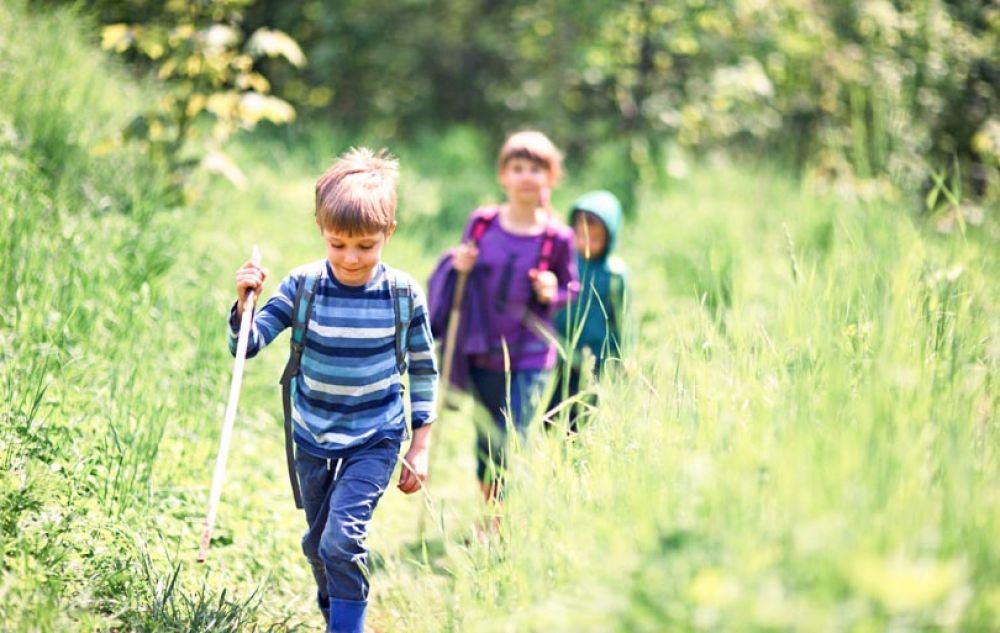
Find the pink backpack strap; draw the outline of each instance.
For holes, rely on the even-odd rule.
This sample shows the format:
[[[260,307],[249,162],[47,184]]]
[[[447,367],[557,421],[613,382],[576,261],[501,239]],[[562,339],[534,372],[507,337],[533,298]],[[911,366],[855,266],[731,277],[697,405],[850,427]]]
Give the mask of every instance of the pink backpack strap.
[[[470,239],[472,243],[478,245],[486,231],[497,216],[499,211],[499,207],[492,207],[481,214],[476,219],[470,234]]]
[[[539,254],[538,263],[536,267],[540,272],[550,270],[552,257],[554,252],[555,242],[558,237],[558,232],[554,223],[549,222],[545,228]],[[470,233],[470,241],[474,244],[478,245],[486,231],[499,214],[499,207],[491,207],[477,217]]]
[[[554,245],[558,234],[554,225],[550,223],[546,226],[543,239],[539,253],[538,265],[535,267],[540,271],[548,271],[551,267],[551,261],[554,249]]]

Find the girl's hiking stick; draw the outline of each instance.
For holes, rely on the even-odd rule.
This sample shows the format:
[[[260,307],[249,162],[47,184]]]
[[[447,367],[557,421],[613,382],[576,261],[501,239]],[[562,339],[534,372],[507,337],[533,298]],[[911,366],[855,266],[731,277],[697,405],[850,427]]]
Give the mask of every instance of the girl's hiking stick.
[[[248,290],[241,319],[229,398],[225,413],[219,448],[212,483],[208,507],[197,560],[200,563],[205,562],[209,548],[221,491],[241,386],[250,330],[256,297],[254,290]],[[260,252],[255,244],[250,261],[260,265]]]
[[[457,272],[457,279],[451,305],[445,339],[445,344],[442,356],[442,368],[440,386],[440,394],[438,412],[442,410],[450,385],[450,380],[454,358],[454,349],[456,342],[461,312],[461,306],[469,273],[468,271]]]

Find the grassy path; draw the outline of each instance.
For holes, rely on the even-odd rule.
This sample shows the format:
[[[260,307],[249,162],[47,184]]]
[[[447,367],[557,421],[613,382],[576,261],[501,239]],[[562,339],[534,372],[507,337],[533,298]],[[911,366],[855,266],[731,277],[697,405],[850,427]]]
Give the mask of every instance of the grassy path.
[[[815,190],[762,168],[704,164],[664,192],[649,192],[621,240],[632,272],[635,344],[627,361],[599,389],[602,406],[574,442],[539,434],[517,455],[501,540],[464,544],[476,512],[468,405],[439,423],[426,548],[417,539],[421,499],[389,490],[372,525],[370,547],[376,552],[371,631],[412,633],[742,631],[1000,630],[1000,237],[995,206],[980,225],[942,236],[901,200],[863,201]],[[95,50],[72,12],[35,13],[19,2],[0,4],[0,372],[0,627],[11,632],[318,630],[311,580],[297,545],[304,521],[290,499],[283,462],[278,376],[287,352],[283,340],[249,363],[213,550],[205,568],[194,564],[232,363],[225,347],[225,319],[235,269],[258,243],[275,285],[290,267],[323,254],[310,220],[313,179],[346,143],[322,128],[299,132],[292,151],[267,135],[245,137],[232,149],[251,183],[245,191],[207,182],[203,199],[183,204],[162,187],[166,178],[139,150],[113,141],[138,106],[157,96]],[[400,224],[385,257],[422,279],[471,206],[492,196],[493,174],[478,136],[458,127],[437,138],[392,149],[403,156]],[[560,210],[587,185],[600,186],[604,174],[592,172],[555,192]]]
[[[220,542],[212,550],[208,565],[212,585],[246,589],[266,577],[268,581],[260,605],[269,618],[314,626],[319,622],[311,594],[312,581],[298,543],[305,521],[292,502],[285,472],[277,380],[287,355],[287,333],[248,364],[217,531]],[[291,267],[323,256],[322,244],[312,222],[311,199],[315,176],[324,166],[318,161],[309,172],[302,157],[270,156],[251,165],[248,175],[251,185],[242,192],[222,188],[187,233],[192,237],[185,250],[199,260],[193,268],[182,262],[172,274],[171,284],[193,283],[211,296],[217,313],[179,315],[208,328],[220,350],[224,345],[224,313],[231,298],[232,273],[248,255],[250,245],[259,244],[270,274],[264,295],[266,299]],[[460,540],[471,524],[476,501],[471,450],[461,450],[472,443],[471,425],[452,426],[438,436],[437,463],[434,469],[433,499],[439,511],[427,519],[426,535],[434,554],[443,546],[442,520],[446,521],[452,540]],[[166,431],[160,463],[161,487],[203,491],[210,480],[228,377],[226,360],[213,353],[212,371],[218,386],[218,406],[205,412],[204,427],[193,436],[190,429],[172,428]],[[382,502],[369,540],[377,573],[373,583],[381,590],[389,583],[406,583],[422,555],[417,526],[423,497],[407,497],[390,488]],[[434,255],[424,251],[405,225],[386,251],[386,262],[405,266],[421,279],[426,277]],[[186,515],[187,540],[181,546],[181,555],[192,559],[201,516]],[[396,630],[375,605],[370,620],[382,630]],[[261,144],[272,152],[283,152],[274,145]],[[199,467],[177,468],[184,463]]]
[[[828,629],[834,621],[914,624],[963,617],[982,623],[995,617],[990,597],[998,586],[989,526],[1000,526],[996,487],[997,319],[992,314],[998,278],[988,229],[966,239],[924,232],[891,205],[867,205],[811,195],[780,178],[722,168],[679,185],[664,198],[649,198],[640,221],[624,238],[634,275],[634,312],[640,332],[634,357],[617,380],[602,387],[604,404],[593,427],[573,445],[539,436],[523,455],[502,543],[463,545],[475,512],[468,410],[446,417],[436,433],[442,443],[434,473],[435,520],[429,523],[427,557],[416,538],[420,500],[389,491],[380,507],[369,541],[376,559],[371,626],[378,631],[661,630],[663,626],[725,629],[752,619],[754,628]],[[261,604],[268,617],[315,625],[307,574],[297,547],[302,522],[289,500],[282,461],[277,378],[286,353],[282,342],[250,364],[221,523],[233,542],[214,551],[211,564],[218,586],[236,587],[270,576]],[[231,274],[253,242],[260,244],[275,285],[283,271],[319,252],[309,219],[313,175],[322,165],[265,144],[265,153],[252,163],[249,190],[221,198],[192,231],[194,251],[207,254],[203,287],[218,295],[219,312],[229,300]],[[424,279],[435,254],[422,249],[429,228],[407,224],[407,195],[429,185],[413,177],[403,190],[399,232],[386,257]],[[207,485],[214,446],[201,431],[198,445],[184,449],[202,469],[178,475],[177,485]]]

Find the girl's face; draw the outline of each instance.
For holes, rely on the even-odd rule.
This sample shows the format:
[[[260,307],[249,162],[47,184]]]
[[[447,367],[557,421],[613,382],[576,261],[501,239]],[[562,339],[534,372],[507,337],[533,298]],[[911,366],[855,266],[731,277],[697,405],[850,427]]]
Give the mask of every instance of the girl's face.
[[[540,205],[543,193],[552,186],[551,177],[548,169],[538,162],[525,158],[511,158],[504,164],[499,173],[499,181],[505,191],[508,202],[529,205]]]
[[[327,249],[327,258],[330,263],[336,278],[342,284],[352,286],[360,286],[370,281],[380,260],[382,250],[395,228],[395,222],[384,232],[379,231],[374,233],[361,235],[351,235],[339,231],[323,228],[321,230]]]
[[[608,240],[607,228],[601,220],[586,212],[577,212],[574,219],[574,227],[578,252],[586,259],[597,258],[604,254]]]

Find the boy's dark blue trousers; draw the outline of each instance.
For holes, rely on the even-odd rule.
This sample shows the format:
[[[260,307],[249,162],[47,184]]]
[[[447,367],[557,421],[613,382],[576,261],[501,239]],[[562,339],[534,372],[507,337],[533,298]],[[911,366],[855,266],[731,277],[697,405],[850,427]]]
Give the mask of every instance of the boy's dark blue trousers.
[[[321,459],[298,450],[295,461],[308,528],[302,540],[302,546],[317,583],[319,604],[331,633],[362,633],[369,588],[365,539],[374,510],[387,487],[397,460],[400,444],[397,440],[387,439],[358,449],[342,459]]]

